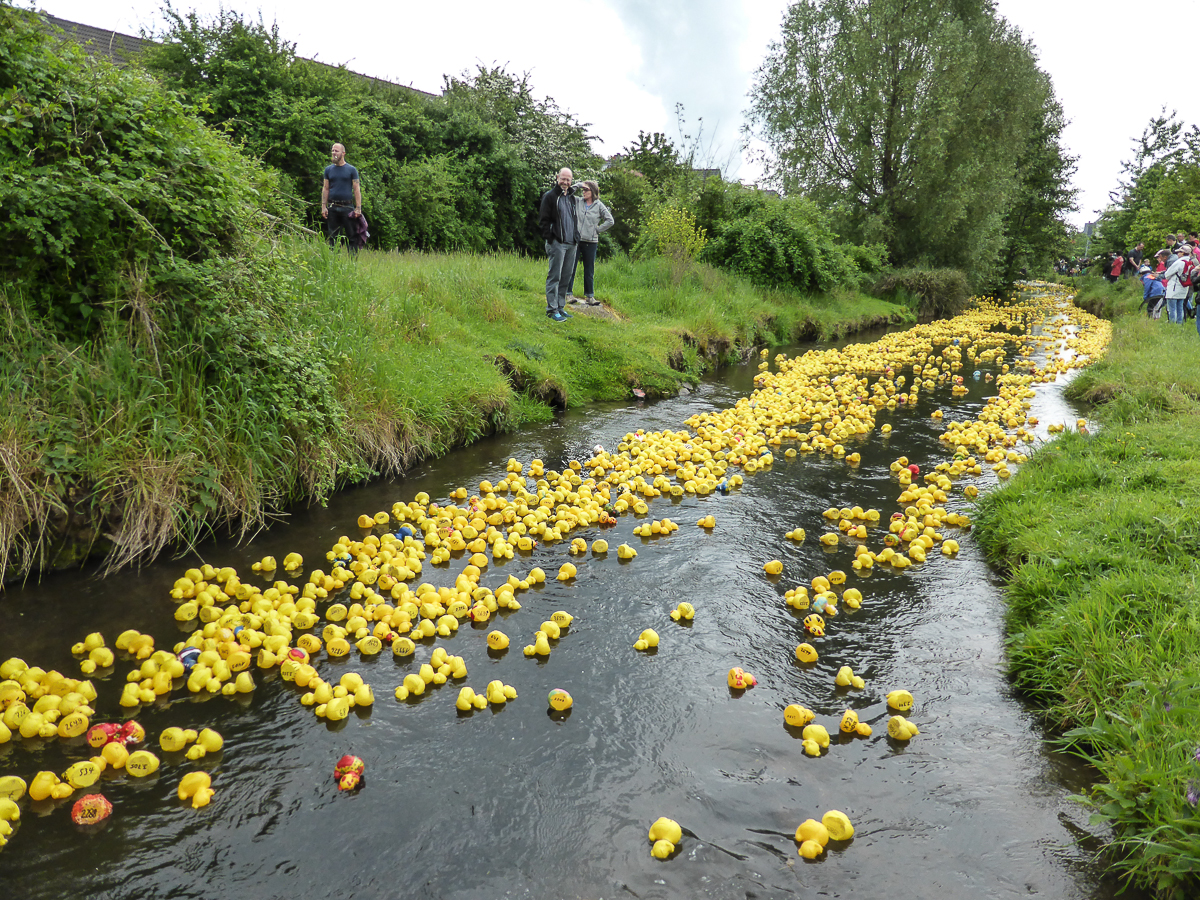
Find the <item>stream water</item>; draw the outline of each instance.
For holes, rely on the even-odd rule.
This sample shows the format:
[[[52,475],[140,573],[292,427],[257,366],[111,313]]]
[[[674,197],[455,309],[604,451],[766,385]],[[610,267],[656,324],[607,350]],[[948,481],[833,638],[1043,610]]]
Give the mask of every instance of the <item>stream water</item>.
[[[972,419],[995,386],[967,375],[968,395],[956,400],[945,387],[886,417],[895,431],[863,439],[859,467],[818,454],[777,461],[733,493],[653,501],[651,517],[669,516],[683,526],[670,537],[636,538],[629,514],[602,536],[639,549],[635,560],[581,556],[573,583],[552,580],[566,556],[566,543],[539,548],[484,572],[488,586],[540,564],[552,578],[520,596],[524,608],[436,643],[465,658],[473,688],[499,677],[520,694],[505,706],[460,715],[453,682],[402,703],[392,690],[431,653],[318,663],[327,678],[355,670],[374,686],[376,703],[330,725],[299,704],[300,689],[256,668],[253,695],[197,697],[178,690],[137,714],[155,751],[165,726],[213,727],[226,737],[223,752],[196,765],[170,754],[152,778],[106,777],[98,786],[116,807],[108,822],[84,831],[68,818],[71,800],[24,805],[20,827],[0,856],[0,894],[7,898],[515,898],[1028,897],[1076,900],[1113,897],[1117,888],[1077,843],[1088,816],[1068,795],[1087,789],[1094,774],[1077,760],[1048,749],[1046,734],[1003,677],[1001,584],[968,533],[953,561],[938,554],[902,572],[878,565],[865,576],[851,569],[852,547],[820,545],[826,507],[857,505],[892,515],[899,490],[886,466],[902,453],[925,470],[948,457],[932,409]],[[726,370],[676,399],[588,407],[509,436],[495,437],[418,467],[406,477],[341,491],[325,508],[302,509],[242,546],[216,540],[185,556],[101,579],[92,572],[55,574],[0,597],[0,655],[75,674],[69,645],[98,629],[110,640],[127,627],[151,632],[163,648],[181,639],[167,591],[185,569],[201,562],[233,566],[248,581],[253,560],[299,550],[313,569],[340,535],[359,536],[354,520],[425,491],[437,500],[456,487],[501,478],[509,456],[558,469],[635,429],[677,429],[693,413],[728,407],[751,391],[757,360]],[[843,611],[820,644],[820,663],[801,668],[792,651],[805,638],[799,617],[782,603],[785,589],[840,568],[865,595],[861,611]],[[80,740],[0,744],[0,775],[58,771],[93,752]],[[833,808],[845,811],[857,830],[853,840],[810,862],[797,856],[796,826]],[[782,714],[789,702],[809,706],[835,737],[826,755],[809,759]],[[887,738],[887,690],[911,689],[919,735],[905,745]],[[576,618],[548,658],[525,658],[520,650],[542,621],[561,608]],[[685,829],[679,853],[665,862],[651,858],[646,829],[659,815],[676,819]],[[212,772],[216,797],[199,812],[174,796],[179,778],[198,765]],[[1078,417],[1062,400],[1060,385],[1040,385],[1032,409],[1044,425]],[[366,761],[365,786],[341,795],[332,777],[334,762],[346,752]],[[100,687],[99,716],[119,717],[116,702],[128,665],[120,663]],[[847,706],[875,728],[867,739],[838,736],[836,723]],[[737,696],[726,685],[726,671],[737,664],[758,676],[758,686]],[[864,691],[835,688],[833,675],[846,663],[867,681]],[[550,714],[545,697],[552,688],[566,688],[575,700],[568,714]],[[450,585],[463,562],[426,568],[421,580]],[[483,636],[497,626],[512,636],[512,650],[489,654]],[[649,626],[662,636],[656,653],[638,653],[631,644]],[[696,605],[695,621],[683,627],[666,616],[683,599]],[[785,562],[783,580],[765,577],[762,565],[775,557]],[[800,545],[782,536],[799,525],[810,537]],[[710,512],[719,524],[709,532],[694,523]],[[960,492],[948,506],[970,513]]]

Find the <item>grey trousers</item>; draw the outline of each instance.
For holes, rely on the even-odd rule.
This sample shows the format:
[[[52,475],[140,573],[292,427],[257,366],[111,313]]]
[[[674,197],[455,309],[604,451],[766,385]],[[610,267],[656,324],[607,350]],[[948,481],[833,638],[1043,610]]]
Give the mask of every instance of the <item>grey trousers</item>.
[[[544,242],[549,263],[549,267],[546,284],[546,299],[548,312],[564,310],[569,288],[575,268],[577,245],[563,243],[553,239]]]

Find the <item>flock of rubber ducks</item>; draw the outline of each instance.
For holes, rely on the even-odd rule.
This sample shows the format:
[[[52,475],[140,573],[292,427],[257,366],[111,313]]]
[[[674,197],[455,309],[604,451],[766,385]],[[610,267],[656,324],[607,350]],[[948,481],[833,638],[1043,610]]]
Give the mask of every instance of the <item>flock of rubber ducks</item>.
[[[588,460],[571,460],[559,471],[510,458],[503,479],[453,491],[443,503],[424,493],[358,520],[360,536],[342,536],[306,575],[302,555],[289,552],[280,564],[270,555],[253,564],[252,580],[207,564],[187,570],[170,591],[176,621],[195,625],[192,634],[169,649],[156,648],[153,636],[130,629],[109,645],[95,632],[73,647],[83,679],[44,670],[15,657],[0,664],[0,743],[19,738],[81,740],[99,752],[62,773],[37,772],[29,783],[15,773],[0,777],[0,847],[7,843],[20,817],[20,799],[62,801],[94,785],[107,770],[142,778],[157,771],[161,760],[148,750],[126,748],[145,740],[144,730],[94,720],[95,678],[111,676],[118,665],[128,664],[120,704],[129,716],[176,691],[233,696],[256,690],[255,672],[277,670],[317,718],[335,721],[375,701],[373,688],[353,670],[326,682],[319,658],[372,657],[387,650],[401,660],[432,644],[428,658],[393,690],[399,703],[468,677],[466,663],[437,641],[453,639],[462,623],[484,624],[499,610],[520,610],[520,595],[548,579],[540,566],[489,587],[484,578],[490,564],[561,543],[569,556],[607,557],[609,541],[570,535],[612,526],[623,513],[646,517],[655,498],[726,494],[742,485],[744,475],[770,471],[776,455],[822,454],[856,467],[862,460],[844,444],[876,431],[888,436],[892,427],[875,421],[882,412],[912,405],[938,384],[964,385],[960,370],[985,364],[998,367],[997,391],[974,421],[949,421],[940,437],[951,458],[924,475],[902,455],[891,464],[901,509],[885,520],[880,510],[838,505],[826,510],[822,545],[853,544],[852,571],[922,564],[936,550],[953,559],[960,545],[942,531],[970,526],[967,516],[945,509],[959,479],[982,475],[986,463],[999,479],[1027,458],[1020,448],[1034,440],[1028,409],[1033,385],[1101,355],[1110,335],[1107,324],[1061,302],[1063,296],[1051,292],[1015,306],[981,300],[968,313],[861,344],[774,359],[774,371],[764,349],[753,393],[727,409],[692,416],[683,431],[629,432],[612,453],[598,445]],[[786,590],[782,601],[800,617],[810,639],[795,648],[796,662],[809,668],[820,658],[816,644],[841,612],[858,610],[867,598],[837,569]],[[818,758],[830,747],[830,730],[868,738],[873,729],[850,708],[826,727],[798,703],[784,708],[784,726],[799,730],[803,754]],[[829,841],[848,841],[855,831],[845,813],[833,810],[798,827],[799,856],[815,860]],[[192,761],[223,751],[224,741],[215,731],[169,728],[158,736],[163,753]],[[517,700],[514,687],[495,679],[479,691],[462,684],[454,704],[460,716]],[[562,609],[540,624],[522,653],[543,659],[568,635],[574,616]],[[906,742],[921,732],[903,716],[914,708],[913,694],[898,687],[887,694],[889,740]],[[178,781],[179,800],[200,809],[215,797],[210,774],[192,770]],[[679,823],[660,817],[648,832],[655,858],[671,858],[683,837]],[[1060,321],[1052,338],[1025,339],[1011,368],[1005,347],[1024,332],[1027,322]],[[666,518],[639,522],[635,534],[667,538],[680,527]],[[463,559],[462,569],[440,587],[422,579],[428,566],[446,566]],[[350,757],[334,776],[347,789],[361,785],[362,762]],[[88,795],[79,815],[92,822],[112,812],[102,795]],[[833,689],[867,689],[850,665],[839,667]],[[755,676],[734,665],[726,680],[735,694],[755,686]],[[546,698],[551,710],[564,714],[574,703],[567,690],[555,686]],[[640,653],[659,650],[660,634],[646,626],[632,644]],[[489,655],[507,652],[509,636],[494,628],[485,637]],[[1031,361],[1034,343],[1051,342],[1058,353],[1040,368]],[[699,611],[682,601],[668,615],[675,622],[689,622]],[[786,575],[783,561],[771,560],[762,569],[772,584]],[[577,566],[564,560],[555,578],[562,583],[578,578]],[[617,558],[633,561],[638,551],[620,543]],[[803,543],[807,531],[797,526],[783,537]],[[715,514],[697,520],[701,529],[718,528]]]

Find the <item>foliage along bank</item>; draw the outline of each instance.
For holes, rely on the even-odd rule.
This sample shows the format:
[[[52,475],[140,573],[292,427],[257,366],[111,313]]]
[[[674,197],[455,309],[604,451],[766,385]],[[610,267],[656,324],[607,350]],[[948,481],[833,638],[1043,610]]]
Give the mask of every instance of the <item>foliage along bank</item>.
[[[1093,810],[1093,823],[1113,829],[1106,853],[1118,873],[1165,898],[1195,897],[1200,880],[1200,578],[1200,345],[1191,322],[1184,327],[1147,319],[1137,308],[1140,293],[1091,285],[1089,307],[1115,311],[1113,342],[1105,357],[1081,372],[1066,389],[1068,398],[1095,405],[1088,418],[1102,423],[1096,434],[1067,433],[1039,450],[1010,483],[980,500],[976,518],[979,536],[992,561],[1008,570],[1007,657],[1014,684],[1043,706],[1048,722],[1065,732],[1061,743],[1093,761],[1104,780],[1080,799]]]
[[[626,396],[633,386],[652,396],[668,394],[754,342],[790,340],[911,317],[911,311],[846,289],[821,297],[761,288],[688,259],[617,260],[601,268],[601,293],[611,314],[550,328],[543,314],[543,262],[515,255],[360,253],[357,264],[299,236],[276,172],[239,152],[228,136],[206,127],[180,99],[142,71],[117,69],[47,35],[29,13],[0,5],[0,10],[0,202],[11,214],[0,222],[0,571],[5,578],[99,551],[114,568],[221,527],[250,530],[288,502],[325,498],[337,485],[402,468],[486,433],[550,415],[552,408]]]

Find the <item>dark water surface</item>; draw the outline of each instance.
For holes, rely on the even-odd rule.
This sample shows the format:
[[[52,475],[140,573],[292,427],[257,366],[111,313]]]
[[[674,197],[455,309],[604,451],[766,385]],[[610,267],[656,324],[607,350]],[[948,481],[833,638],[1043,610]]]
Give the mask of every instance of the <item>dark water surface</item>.
[[[848,542],[828,552],[818,541],[828,506],[877,507],[887,522],[900,491],[886,466],[902,453],[926,469],[948,458],[929,412],[941,406],[949,418],[973,418],[994,387],[965,373],[971,394],[958,401],[940,389],[913,409],[878,416],[896,431],[864,440],[858,469],[822,456],[783,457],[732,494],[651,502],[651,517],[669,516],[683,526],[671,537],[635,538],[631,514],[603,533],[614,549],[604,558],[580,557],[578,579],[566,586],[553,580],[569,540],[486,569],[488,586],[541,564],[552,580],[519,596],[524,608],[438,643],[465,659],[476,691],[496,677],[516,687],[520,697],[503,708],[458,714],[453,681],[405,704],[393,700],[393,689],[431,653],[318,664],[327,681],[356,670],[375,688],[376,704],[330,726],[298,702],[300,690],[254,667],[258,689],[247,698],[194,698],[185,691],[138,713],[154,749],[165,726],[214,727],[226,737],[222,755],[194,764],[167,754],[157,775],[143,783],[122,775],[98,785],[116,806],[110,821],[91,834],[70,824],[68,802],[24,805],[21,826],[0,856],[0,897],[16,898],[772,898],[781,897],[1108,898],[1116,891],[1074,841],[1087,816],[1067,795],[1087,788],[1093,774],[1076,760],[1047,750],[1044,731],[1003,679],[1001,585],[968,533],[955,561],[937,554],[901,573],[879,565],[866,576],[853,572]],[[509,456],[558,469],[638,427],[679,429],[690,414],[730,406],[751,389],[757,359],[672,400],[591,407],[512,436],[490,439],[418,468],[408,477],[343,491],[324,509],[300,510],[246,546],[212,543],[197,554],[105,578],[73,572],[7,591],[0,600],[0,654],[76,675],[69,646],[97,628],[111,641],[126,627],[151,632],[162,649],[180,639],[168,590],[185,569],[202,561],[235,567],[248,582],[252,560],[298,550],[311,571],[340,534],[360,535],[353,521],[424,491],[442,501],[454,487],[502,477]],[[784,590],[840,567],[864,594],[863,609],[834,618],[815,667],[800,667],[793,652],[804,631],[783,600]],[[81,741],[16,741],[0,746],[0,774],[57,771],[90,754]],[[854,840],[812,863],[798,857],[792,835],[800,822],[835,808],[846,812],[856,827]],[[809,759],[782,720],[785,704],[808,705],[835,736],[827,755]],[[904,746],[886,737],[886,691],[911,689],[921,734]],[[520,650],[545,618],[562,608],[576,620],[547,659],[527,659]],[[686,829],[680,852],[668,862],[652,859],[646,829],[660,815],[676,819]],[[179,778],[199,764],[213,773],[214,801],[199,812],[174,797]],[[332,777],[334,761],[348,751],[366,760],[365,787],[339,795]],[[1046,423],[1076,419],[1057,387],[1042,385],[1033,410]],[[98,721],[113,715],[128,663],[120,663],[101,687]],[[869,739],[839,739],[836,723],[847,706],[876,729]],[[758,675],[758,687],[734,697],[724,678],[734,664]],[[560,686],[575,697],[569,715],[549,715],[545,695]],[[863,691],[837,689],[833,674],[846,663],[867,680]],[[512,649],[489,656],[483,636],[495,626],[510,634]],[[426,568],[420,579],[450,585],[464,562]],[[647,626],[662,635],[656,654],[637,653],[631,644]],[[696,620],[685,628],[666,617],[681,599],[696,605]],[[766,578],[761,566],[776,557],[786,564],[782,579]],[[631,562],[618,561],[614,547],[626,540],[640,551]],[[782,536],[799,525],[809,536],[800,546]],[[718,519],[711,534],[694,526],[708,512]],[[872,530],[869,546],[880,548],[883,528]],[[969,512],[960,492],[948,506]]]

